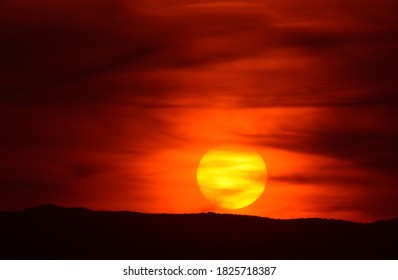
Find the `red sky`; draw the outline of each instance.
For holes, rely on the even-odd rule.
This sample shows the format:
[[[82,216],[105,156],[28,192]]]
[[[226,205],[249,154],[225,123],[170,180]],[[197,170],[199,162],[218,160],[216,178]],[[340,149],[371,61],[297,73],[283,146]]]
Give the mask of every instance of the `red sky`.
[[[398,83],[398,3],[394,0],[223,1],[31,0],[2,0],[0,9],[0,210],[15,210],[46,203],[106,210],[127,210],[144,212],[189,213],[208,211],[248,214],[278,218],[309,217],[328,217],[361,221],[398,217]],[[196,169],[201,158],[210,148],[223,143],[245,144],[256,149],[266,161],[269,178],[263,196],[251,206],[240,210],[226,211],[211,205],[201,194],[196,182]]]

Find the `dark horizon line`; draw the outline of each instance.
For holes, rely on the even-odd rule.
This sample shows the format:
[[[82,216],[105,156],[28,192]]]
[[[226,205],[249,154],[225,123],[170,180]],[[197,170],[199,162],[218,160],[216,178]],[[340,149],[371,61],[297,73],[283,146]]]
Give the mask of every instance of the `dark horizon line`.
[[[64,210],[77,210],[93,212],[123,213],[128,213],[138,215],[166,215],[170,216],[193,215],[210,215],[229,216],[248,217],[261,219],[265,220],[284,221],[311,220],[315,220],[338,221],[359,224],[370,224],[382,222],[398,221],[398,217],[387,219],[382,219],[376,220],[369,222],[364,222],[348,220],[333,218],[311,217],[287,218],[289,219],[279,218],[275,218],[253,215],[248,214],[230,213],[219,213],[210,211],[206,212],[180,213],[169,213],[165,212],[153,213],[149,213],[127,210],[95,210],[85,207],[80,207],[76,206],[68,207],[58,205],[50,203],[45,203],[47,204],[42,204],[17,210],[0,210],[0,213],[13,213],[33,211],[44,209],[45,210],[51,209]]]

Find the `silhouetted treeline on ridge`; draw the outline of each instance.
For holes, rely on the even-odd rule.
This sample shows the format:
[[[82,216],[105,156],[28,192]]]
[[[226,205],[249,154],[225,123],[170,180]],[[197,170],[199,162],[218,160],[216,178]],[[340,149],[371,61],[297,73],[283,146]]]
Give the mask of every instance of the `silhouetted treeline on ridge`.
[[[282,220],[248,216],[209,213],[197,214],[146,214],[130,212],[94,211],[82,208],[66,208],[50,205],[46,205],[15,212],[0,212],[0,236],[3,244],[0,251],[0,259],[398,259],[398,219],[368,223],[358,223],[329,219],[302,219]]]

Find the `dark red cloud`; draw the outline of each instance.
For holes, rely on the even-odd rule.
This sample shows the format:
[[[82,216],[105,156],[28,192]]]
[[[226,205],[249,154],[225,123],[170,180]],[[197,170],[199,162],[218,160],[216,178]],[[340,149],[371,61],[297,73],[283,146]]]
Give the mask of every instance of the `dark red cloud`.
[[[266,125],[251,133],[237,129],[233,134],[251,144],[340,161],[356,172],[341,175],[334,165],[325,173],[318,169],[304,170],[302,174],[286,174],[272,179],[299,185],[311,183],[321,187],[331,184],[349,188],[356,194],[373,187],[382,191],[359,195],[356,204],[350,199],[340,205],[333,200],[323,211],[340,207],[366,211],[366,202],[373,196],[372,211],[374,217],[396,216],[397,179],[396,172],[398,165],[397,91],[396,76],[398,69],[398,4],[394,1],[267,1],[238,2],[150,1],[67,1],[3,1],[0,5],[0,118],[1,140],[0,203],[4,209],[13,209],[46,202],[114,207],[122,200],[124,188],[139,203],[154,194],[147,187],[154,175],[145,168],[149,156],[171,148],[182,149],[196,140],[176,129],[191,113],[204,108],[262,110],[277,108],[292,110],[308,108],[318,110],[312,120],[292,119],[272,130]],[[126,169],[130,158],[135,162]],[[114,202],[100,204],[107,199]],[[110,191],[112,183],[117,187]]]

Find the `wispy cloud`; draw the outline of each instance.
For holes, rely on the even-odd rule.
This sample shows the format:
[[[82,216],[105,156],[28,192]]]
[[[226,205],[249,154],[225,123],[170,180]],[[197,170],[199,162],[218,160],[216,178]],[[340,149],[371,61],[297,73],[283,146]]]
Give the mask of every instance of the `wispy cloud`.
[[[350,186],[355,191],[383,182],[382,193],[388,193],[391,206],[398,192],[395,170],[398,166],[397,93],[396,74],[398,70],[398,4],[391,0],[311,1],[202,1],[200,5],[194,1],[145,1],[134,3],[127,1],[75,1],[2,1],[0,15],[0,92],[0,123],[4,173],[0,177],[2,203],[11,195],[20,193],[12,182],[24,182],[49,200],[61,197],[64,190],[73,190],[67,201],[89,201],[83,185],[99,185],[99,205],[110,191],[108,185],[112,182],[131,192],[134,203],[140,203],[133,197],[162,195],[157,186],[143,187],[153,181],[153,166],[168,164],[169,157],[158,156],[175,149],[190,152],[200,139],[207,144],[219,140],[251,144],[263,149],[274,149],[310,157],[314,156],[343,162],[354,172],[341,174],[337,165],[326,173],[321,173],[314,160],[312,169],[303,175],[288,169],[272,179],[292,184]],[[359,212],[364,212],[367,199],[361,196],[358,203],[350,200]],[[63,181],[56,190],[48,191],[49,184],[57,184],[57,180]],[[330,208],[339,207],[339,201],[331,199]],[[385,211],[380,216],[396,215],[395,210]],[[209,108],[217,112],[209,118]],[[127,176],[126,167],[135,169]],[[184,166],[185,158],[177,166]],[[163,161],[151,163],[155,158]]]

